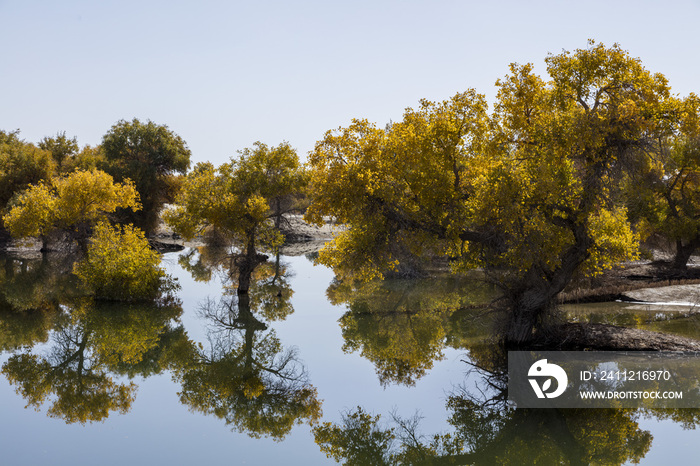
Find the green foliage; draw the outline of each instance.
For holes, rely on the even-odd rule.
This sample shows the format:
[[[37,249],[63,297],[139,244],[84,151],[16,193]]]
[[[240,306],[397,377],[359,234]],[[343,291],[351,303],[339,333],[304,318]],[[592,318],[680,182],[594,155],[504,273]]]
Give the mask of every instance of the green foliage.
[[[378,465],[388,465],[397,464],[395,455],[389,453],[395,438],[394,429],[383,429],[378,426],[379,416],[372,416],[366,412],[359,406],[355,411],[343,414],[343,427],[327,422],[313,429],[315,440],[323,453],[337,461],[349,466]]]
[[[68,159],[73,157],[78,151],[77,137],[69,139],[65,132],[57,133],[55,137],[45,137],[39,142],[38,146],[42,149],[50,152],[59,169],[62,169],[64,162]]]
[[[291,204],[291,199],[302,190],[305,179],[295,152],[285,143],[271,149],[261,143],[256,143],[255,148],[242,150],[240,158],[216,168],[210,163],[197,164],[183,183],[182,190],[176,201],[176,206],[164,213],[164,219],[174,230],[185,238],[190,239],[208,229],[214,229],[224,237],[232,240],[241,251],[234,260],[238,270],[238,293],[246,293],[250,285],[250,277],[255,267],[267,259],[257,252],[260,247],[274,250],[285,241],[279,230],[282,214]]]
[[[165,213],[165,220],[184,238],[191,238],[210,226],[218,229],[241,244],[246,245],[251,241],[269,247],[280,245],[282,239],[277,230],[279,226],[279,216],[293,206],[293,198],[301,192],[306,180],[295,151],[286,142],[271,148],[257,141],[252,149],[244,149],[239,159],[215,168],[210,163],[198,164],[183,183],[182,193],[176,200],[177,207]],[[274,225],[268,219],[275,219]]]
[[[74,272],[94,294],[97,299],[121,301],[146,301],[155,299],[175,289],[177,285],[160,266],[160,256],[150,246],[142,231],[130,225],[115,228],[106,223],[99,223],[96,227],[87,252],[87,256],[75,265]]]
[[[17,392],[27,400],[27,404],[37,408],[45,402],[55,393],[56,397],[48,411],[48,416],[65,419],[66,423],[102,421],[108,417],[110,411],[127,412],[133,402],[136,387],[133,383],[125,384],[116,383],[101,371],[93,371],[88,367],[81,367],[71,363],[71,367],[53,367],[49,361],[36,355],[24,353],[12,356],[3,366],[2,371],[11,384],[17,384]],[[86,340],[81,339],[77,348],[72,348],[76,357],[82,357],[83,353],[80,347]],[[65,362],[71,362],[69,354]]]
[[[321,416],[321,402],[318,398],[317,391],[309,382],[304,368],[297,359],[294,350],[285,350],[275,334],[252,313],[251,300],[258,305],[261,314],[267,314],[269,309],[259,300],[252,300],[256,293],[252,291],[250,295],[226,296],[218,303],[209,301],[202,307],[202,315],[210,324],[209,340],[210,348],[206,351],[202,348],[194,363],[178,372],[176,377],[182,384],[179,400],[194,410],[220,418],[239,432],[244,432],[255,438],[266,436],[281,441],[295,425],[304,423],[315,424]],[[281,317],[275,313],[272,318]]]
[[[258,141],[253,148],[247,148],[239,152],[240,156],[238,163],[238,183],[245,185],[249,190],[259,193],[268,203],[275,220],[275,226],[279,228],[283,214],[295,209],[307,182],[306,175],[300,163],[295,150],[286,142],[271,148]]]
[[[37,184],[42,181],[50,179],[55,169],[55,164],[50,153],[18,138],[19,131],[11,132],[0,131],[0,209],[4,207],[15,194],[23,190],[30,184]]]
[[[182,310],[178,303],[171,302],[164,305],[145,303],[123,305],[96,304],[88,298],[65,303],[70,315],[65,314],[54,320],[47,354],[33,354],[29,346],[11,356],[2,367],[2,372],[16,388],[17,393],[25,398],[28,405],[38,409],[43,405],[49,405],[47,415],[62,419],[67,423],[104,421],[112,412],[126,413],[133,403],[137,388],[135,383],[115,380],[113,373],[145,376],[161,370],[163,366],[175,361],[177,357],[168,358],[171,353],[185,353],[185,359],[193,357],[192,344],[184,335],[174,339],[168,338],[173,332],[170,323],[179,317]],[[148,363],[143,362],[148,357]]]
[[[105,170],[119,181],[129,179],[133,181],[138,192],[143,206],[142,212],[136,215],[126,215],[127,219],[148,232],[152,231],[164,202],[172,196],[170,177],[176,173],[185,174],[190,165],[190,157],[191,153],[183,139],[163,125],[158,125],[150,121],[143,123],[136,118],[130,122],[122,120],[113,125],[102,140],[102,150],[106,161]]]
[[[363,283],[347,281],[332,283],[327,292],[330,301],[335,304],[345,303],[349,310],[339,319],[344,341],[343,352],[358,352],[375,365],[380,382],[384,386],[395,383],[412,385],[432,368],[435,362],[441,360],[446,346],[462,343],[470,334],[479,341],[488,335],[492,325],[482,325],[475,319],[469,319],[468,328],[453,333],[452,323],[458,309],[471,305],[481,305],[485,307],[492,298],[493,291],[488,289],[483,282],[455,277],[442,277],[419,280],[400,280],[396,279]]]
[[[63,174],[68,174],[76,170],[91,171],[98,169],[100,169],[106,165],[102,149],[99,145],[94,147],[86,145],[81,151],[71,157],[64,160],[61,166],[60,172]]]
[[[36,342],[46,341],[55,322],[62,313],[61,305],[81,293],[76,279],[71,273],[73,257],[53,254],[45,254],[40,258],[33,258],[23,255],[10,255],[6,253],[0,256],[0,328],[0,349],[13,350],[32,345]]]
[[[636,421],[639,412],[627,409],[593,410],[541,410],[511,409],[501,406],[480,406],[468,398],[452,396],[447,400],[447,408],[453,412],[448,422],[454,426],[454,432],[425,436],[418,431],[420,418],[404,419],[392,414],[395,427],[382,426],[380,416],[369,415],[360,407],[343,415],[342,424],[325,423],[314,429],[315,440],[324,454],[347,465],[473,464],[521,465],[526,464],[620,464],[641,461],[651,446],[652,437],[650,433],[640,429]]]
[[[257,266],[251,275],[250,295],[248,301],[251,311],[270,321],[283,320],[294,311],[291,301],[294,291],[290,286],[287,265],[281,262],[279,253],[277,254],[274,261],[268,261]],[[230,269],[232,265],[230,256],[226,248],[207,246],[196,247],[178,256],[178,263],[185,270],[189,272],[194,280],[205,283],[211,281],[214,274],[219,276],[229,289],[237,288],[237,282]]]
[[[634,218],[640,220],[640,229],[645,236],[657,234],[676,244],[676,255],[673,266],[678,269],[685,269],[689,257],[700,245],[700,98],[693,93],[686,98],[676,103],[676,111],[679,116],[674,131],[663,140],[664,150],[647,163],[639,166],[627,184],[628,203]]]

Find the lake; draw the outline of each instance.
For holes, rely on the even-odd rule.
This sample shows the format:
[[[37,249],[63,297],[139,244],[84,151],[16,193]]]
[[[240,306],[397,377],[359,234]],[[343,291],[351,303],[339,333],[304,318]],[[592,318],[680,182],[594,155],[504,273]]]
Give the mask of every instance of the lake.
[[[637,410],[513,410],[499,402],[498,378],[489,376],[489,346],[482,343],[489,333],[491,317],[481,309],[494,292],[477,279],[448,277],[422,280],[396,280],[356,287],[334,281],[334,274],[305,256],[283,256],[256,271],[249,299],[239,300],[227,285],[226,274],[210,252],[191,249],[163,255],[163,265],[181,284],[176,298],[159,305],[96,305],[83,297],[70,275],[70,259],[2,256],[0,291],[0,341],[2,373],[0,380],[0,463],[12,465],[59,464],[336,464],[326,453],[335,454],[352,464],[411,463],[436,455],[479,464],[553,464],[623,464],[639,460],[643,464],[687,463],[700,453],[695,425],[699,416],[693,409],[653,414]],[[698,319],[686,310],[626,309],[624,305],[568,307],[567,311],[574,319],[613,322],[700,337]]]

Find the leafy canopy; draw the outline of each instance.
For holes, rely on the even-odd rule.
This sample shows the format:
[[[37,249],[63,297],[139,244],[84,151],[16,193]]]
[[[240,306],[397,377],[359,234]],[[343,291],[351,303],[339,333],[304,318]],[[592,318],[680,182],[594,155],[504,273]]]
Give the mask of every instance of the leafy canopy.
[[[522,342],[528,339],[565,286],[579,273],[595,275],[621,261],[637,258],[638,236],[632,231],[625,209],[619,201],[619,186],[633,165],[660,150],[659,143],[672,130],[678,114],[665,77],[651,73],[617,45],[606,47],[591,41],[588,48],[547,57],[548,81],[534,74],[532,65],[511,65],[509,74],[497,82],[498,94],[494,112],[488,113],[484,96],[471,89],[441,103],[422,101],[419,109],[407,109],[402,120],[382,129],[364,120],[354,120],[350,126],[326,133],[310,155],[312,203],[305,218],[319,224],[325,214],[333,216],[350,227],[321,252],[318,260],[343,274],[365,279],[382,276],[412,257],[443,255],[451,258],[454,270],[481,267],[502,287],[512,317],[505,340]]]
[[[673,266],[679,269],[684,269],[690,256],[700,245],[700,98],[693,93],[684,99],[677,102],[677,112],[679,117],[672,133],[662,141],[663,150],[638,167],[626,187],[628,194],[627,198],[633,218],[639,220],[641,233],[645,235],[658,234],[676,243],[676,255]]]
[[[119,181],[131,179],[140,195],[143,209],[138,215],[127,216],[128,220],[133,221],[139,226],[149,231],[154,227],[159,212],[164,202],[172,196],[170,178],[177,174],[185,174],[190,165],[190,151],[183,139],[163,125],[158,125],[150,120],[144,123],[136,118],[130,122],[123,120],[118,122],[104,135],[101,147],[106,161],[105,170]]]
[[[130,225],[113,227],[102,221],[96,226],[85,258],[74,265],[74,272],[92,291],[97,299],[124,301],[147,301],[155,299],[177,287],[173,279],[168,276],[160,265],[160,257],[156,251],[152,250],[142,231]]]
[[[123,183],[114,183],[112,177],[106,173],[98,170],[85,171],[78,170],[70,174],[41,184],[33,185],[17,197],[8,213],[3,217],[3,221],[12,235],[19,238],[43,236],[56,229],[69,229],[75,231],[86,228],[106,219],[107,215],[119,208],[130,208],[136,210],[140,207],[138,194],[130,180]]]
[[[42,149],[50,152],[58,167],[61,168],[64,162],[78,153],[78,145],[76,137],[70,138],[67,137],[65,131],[56,134],[54,137],[46,137],[41,140],[38,145]]]
[[[243,245],[260,244],[273,248],[284,240],[270,219],[281,213],[278,204],[300,191],[304,178],[296,153],[286,142],[271,148],[257,141],[252,149],[247,148],[240,152],[240,157],[217,168],[208,163],[198,164],[185,180],[180,195],[176,200],[176,207],[166,212],[163,218],[183,237],[190,239],[208,227],[213,227]]]
[[[23,190],[30,184],[36,184],[51,177],[55,169],[55,165],[50,152],[41,149],[30,143],[25,142],[19,139],[18,132],[6,132],[0,130],[0,209],[4,207],[15,194]]]

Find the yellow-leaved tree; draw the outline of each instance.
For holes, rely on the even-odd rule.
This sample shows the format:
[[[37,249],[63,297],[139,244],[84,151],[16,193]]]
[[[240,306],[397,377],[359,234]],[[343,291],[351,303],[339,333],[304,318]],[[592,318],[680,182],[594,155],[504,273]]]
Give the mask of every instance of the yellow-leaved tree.
[[[107,219],[107,215],[119,208],[139,210],[140,206],[138,194],[130,181],[115,183],[110,175],[99,170],[87,170],[78,170],[68,175],[54,179],[49,182],[33,185],[16,197],[12,202],[9,211],[3,218],[3,222],[13,237],[19,238],[36,237],[42,238],[45,248],[48,235],[52,232],[58,230],[68,231],[84,250],[87,246],[87,241],[94,224]]]
[[[85,257],[75,264],[73,271],[91,291],[97,299],[120,301],[149,301],[154,300],[177,288],[176,284],[160,265],[160,255],[151,248],[143,232],[131,225],[113,227],[104,221],[96,225]]]
[[[675,245],[674,258],[670,264],[672,274],[681,274],[686,270],[689,259],[700,246],[700,98],[693,93],[684,99],[678,101],[677,110],[679,117],[674,131],[661,141],[663,149],[646,163],[641,165],[633,174],[627,186],[629,210],[633,217],[641,220],[640,229],[645,234],[654,234],[662,236]]]
[[[497,82],[498,94],[494,111],[489,114],[484,96],[471,89],[441,103],[423,101],[417,109],[407,109],[402,120],[383,129],[363,120],[355,120],[349,127],[326,133],[310,155],[312,203],[305,218],[319,223],[328,214],[350,227],[321,252],[319,260],[345,274],[367,279],[401,267],[403,258],[430,255],[449,256],[455,270],[480,267],[502,288],[507,311],[502,337],[504,342],[518,344],[530,341],[543,326],[559,294],[577,273],[596,274],[620,261],[636,258],[638,238],[629,225],[626,212],[618,203],[617,189],[629,166],[658,150],[658,141],[671,131],[677,114],[665,77],[650,72],[617,45],[609,47],[590,41],[588,48],[547,57],[548,81],[535,74],[532,65],[511,65],[509,74]]]
[[[281,245],[284,239],[279,229],[281,215],[291,204],[290,199],[301,190],[305,179],[295,151],[286,142],[271,148],[261,143],[256,143],[254,148],[241,151],[241,156],[217,168],[209,163],[199,163],[187,177],[176,200],[176,206],[164,213],[164,220],[185,238],[190,239],[211,226],[239,247],[239,252],[232,256],[231,272],[238,271],[238,294],[248,293],[252,271],[268,258],[257,250],[261,248],[273,249]]]
[[[5,208],[7,204],[15,195],[23,190],[30,184],[36,184],[51,177],[55,169],[55,164],[49,151],[43,150],[30,143],[25,142],[19,138],[19,131],[7,132],[0,129],[0,212],[5,213]],[[9,240],[9,236],[4,225],[0,221],[0,243]]]

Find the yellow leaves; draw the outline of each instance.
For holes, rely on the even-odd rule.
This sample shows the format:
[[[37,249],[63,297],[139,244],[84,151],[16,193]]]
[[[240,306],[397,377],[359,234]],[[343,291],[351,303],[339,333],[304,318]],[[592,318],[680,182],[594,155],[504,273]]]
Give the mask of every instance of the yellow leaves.
[[[69,228],[78,224],[92,224],[105,219],[107,215],[119,208],[140,209],[139,197],[132,182],[128,180],[124,183],[114,183],[112,177],[104,172],[94,169],[90,171],[78,170],[66,176],[56,179],[50,184],[40,184],[31,186],[17,198],[10,210],[2,219],[12,236],[20,238],[43,235],[56,228]]]
[[[277,215],[276,207],[284,204],[286,199],[301,192],[306,181],[306,175],[301,168],[295,151],[286,142],[271,148],[257,141],[252,149],[240,151],[241,157],[217,168],[210,164],[200,164],[187,176],[175,206],[164,214],[164,220],[186,239],[190,239],[211,225],[231,239],[235,239],[248,245],[252,241],[270,248],[278,246],[284,239],[275,229],[271,219]]]
[[[639,235],[632,230],[627,219],[627,210],[623,208],[617,208],[613,210],[602,209],[589,218],[591,236],[596,243],[590,251],[590,256],[582,268],[583,273],[595,276],[612,267],[619,262],[635,260],[639,258]]]
[[[380,129],[365,120],[354,120],[350,126],[326,133],[309,158],[312,202],[305,219],[317,222],[330,215],[350,227],[321,253],[318,260],[341,273],[368,280],[403,267],[400,251],[448,255],[455,269],[492,267],[515,281],[534,276],[549,280],[561,272],[564,260],[568,269],[579,267],[587,253],[586,272],[595,273],[619,261],[636,257],[637,235],[632,232],[625,211],[608,207],[621,203],[618,187],[625,170],[648,163],[660,171],[659,161],[647,161],[660,150],[658,146],[675,126],[680,113],[699,115],[700,99],[692,98],[682,105],[670,99],[667,81],[660,75],[652,75],[617,45],[607,47],[590,41],[588,48],[547,57],[549,81],[535,75],[532,65],[511,65],[510,74],[497,83],[499,91],[494,113],[488,116],[484,98],[470,90],[441,103],[422,100],[417,109],[407,109],[402,120]],[[691,177],[683,183],[688,190],[700,187],[700,177]],[[691,205],[700,197],[684,192],[684,200]],[[699,158],[700,150],[686,152],[687,158]],[[587,249],[580,256],[567,253],[578,248]],[[689,118],[688,128],[700,128]]]
[[[57,195],[59,212],[57,218],[61,222],[66,225],[70,225],[82,222],[94,223],[105,218],[105,214],[114,212],[118,208],[130,208],[134,210],[140,209],[139,196],[132,181],[128,180],[123,183],[114,183],[113,178],[106,173],[98,170],[84,171],[78,170],[65,177],[56,180],[54,184]]]
[[[245,203],[246,214],[253,218],[257,222],[262,222],[266,219],[269,208],[267,200],[261,196],[253,194]]]
[[[39,184],[21,194],[17,199],[15,204],[10,210],[2,219],[5,226],[13,237],[18,238],[34,237],[42,235],[48,231],[53,223],[57,214],[56,205],[56,200],[52,193],[51,188],[44,184]]]
[[[88,249],[87,256],[74,266],[74,272],[94,293],[97,298],[110,300],[129,301],[151,300],[159,296],[160,292],[172,290],[175,286],[160,266],[160,256],[150,246],[142,231],[130,225],[115,228],[106,223],[99,223],[96,227]]]
[[[382,272],[392,261],[384,262],[368,240],[369,236],[365,235],[362,230],[358,228],[341,233],[323,248],[319,253],[319,262],[332,268],[338,272],[351,274],[353,278],[362,281],[369,281],[376,278],[382,278]]]

